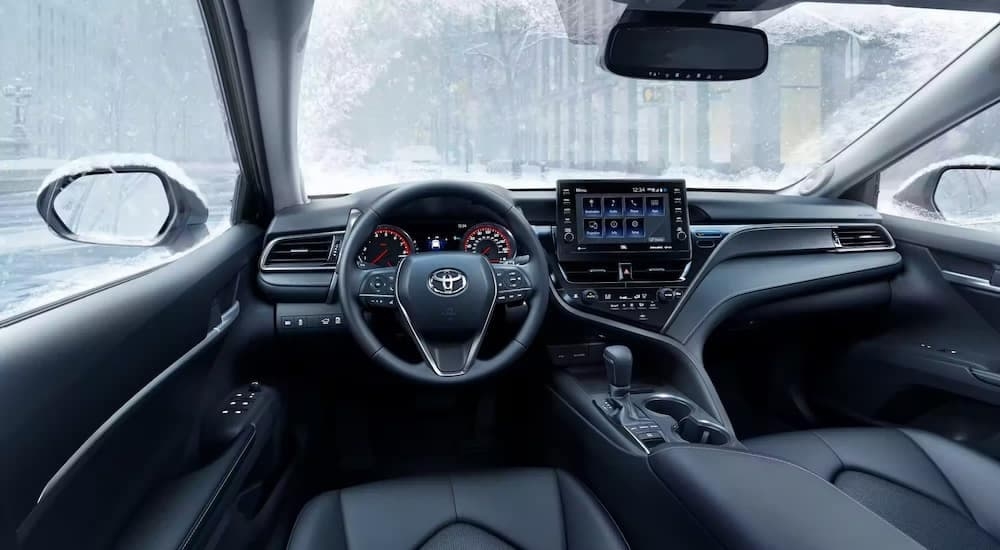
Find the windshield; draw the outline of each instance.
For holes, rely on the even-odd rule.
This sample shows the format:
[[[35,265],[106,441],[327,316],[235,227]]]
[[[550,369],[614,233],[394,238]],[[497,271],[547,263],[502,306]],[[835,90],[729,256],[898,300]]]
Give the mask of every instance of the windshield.
[[[310,195],[347,193],[376,185],[411,180],[450,178],[496,183],[511,188],[552,188],[558,178],[651,176],[682,177],[694,188],[780,189],[798,181],[869,129],[995,25],[999,17],[991,14],[884,6],[803,3],[772,12],[724,14],[720,22],[757,26],[769,35],[770,65],[757,79],[728,83],[661,82],[626,79],[606,72],[597,65],[602,40],[624,5],[606,0],[322,0],[316,3],[305,54],[299,117],[299,143],[305,189]]]

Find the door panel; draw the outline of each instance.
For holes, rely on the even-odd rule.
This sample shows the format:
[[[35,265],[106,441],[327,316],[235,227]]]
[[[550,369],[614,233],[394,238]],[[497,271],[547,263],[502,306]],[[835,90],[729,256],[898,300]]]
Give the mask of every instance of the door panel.
[[[994,442],[1000,432],[1000,417],[995,416],[1000,406],[1000,287],[993,275],[1000,260],[1000,241],[993,233],[886,215],[883,222],[893,235],[904,261],[904,270],[892,283],[891,307],[883,321],[884,331],[853,346],[816,387],[821,402],[866,422],[910,425],[937,430],[950,437],[963,438],[973,446],[984,445],[991,451],[1000,451]]]
[[[236,370],[236,365],[219,359],[232,333],[246,324],[271,323],[271,314],[253,302],[253,267],[260,249],[261,231],[254,226],[238,225],[174,262],[133,279],[0,329],[0,396],[0,439],[3,443],[2,524],[5,534],[13,533],[24,548],[111,548],[129,523],[141,521],[145,505],[155,501],[155,495],[214,464],[240,448],[239,436],[229,445],[206,448],[203,432],[211,427],[230,388],[207,382],[213,369]],[[196,518],[202,518],[201,530],[212,530],[202,516],[215,514],[219,503],[196,498],[186,514],[175,510],[161,522],[182,531],[189,544],[201,540],[191,533]],[[258,451],[276,435],[281,406],[266,405],[266,419],[255,418],[267,430],[261,435],[252,424],[239,433]],[[226,484],[206,473],[200,483],[214,487]],[[233,381],[240,375],[234,372],[211,379]],[[221,491],[209,490],[210,501],[216,501]]]

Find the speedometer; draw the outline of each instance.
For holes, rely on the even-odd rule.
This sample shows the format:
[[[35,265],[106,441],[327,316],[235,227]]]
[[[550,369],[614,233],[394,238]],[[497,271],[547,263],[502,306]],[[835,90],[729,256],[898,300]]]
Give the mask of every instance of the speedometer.
[[[363,266],[392,267],[398,264],[401,258],[413,253],[413,243],[409,236],[401,228],[389,225],[379,225],[364,245],[358,257],[358,263]]]
[[[516,251],[514,241],[509,231],[500,225],[489,223],[482,223],[474,226],[467,231],[463,238],[463,249],[467,252],[483,255],[492,263],[496,263],[508,261],[514,256]]]

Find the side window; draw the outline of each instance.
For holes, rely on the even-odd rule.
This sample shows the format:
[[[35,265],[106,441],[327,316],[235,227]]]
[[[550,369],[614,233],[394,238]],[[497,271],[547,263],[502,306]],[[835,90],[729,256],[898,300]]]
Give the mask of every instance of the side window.
[[[192,246],[127,246],[88,244],[59,237],[43,220],[37,205],[43,180],[94,158],[117,159],[128,165],[150,158],[170,166],[172,175],[193,189],[209,210],[198,243],[227,229],[238,172],[197,0],[79,0],[71,3],[46,0],[0,0],[0,20],[9,23],[0,35],[0,175],[0,322],[22,313],[160,265],[189,250]],[[144,242],[140,233],[157,231],[166,209],[158,179],[93,177],[56,198],[55,211],[74,213],[68,229],[84,224],[93,231],[123,230],[127,241]]]
[[[995,232],[1000,231],[1000,143],[997,139],[997,131],[1000,126],[1000,103],[983,111],[916,150],[882,172],[880,178],[879,211],[889,214]]]

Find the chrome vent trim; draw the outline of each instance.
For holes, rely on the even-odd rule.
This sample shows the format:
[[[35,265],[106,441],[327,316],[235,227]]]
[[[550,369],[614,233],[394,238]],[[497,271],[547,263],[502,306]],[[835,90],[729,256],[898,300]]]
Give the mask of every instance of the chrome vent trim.
[[[895,244],[891,235],[883,226],[875,224],[867,225],[851,225],[835,226],[831,231],[835,252],[859,252],[868,251],[891,250],[895,248]]]
[[[335,271],[340,245],[343,241],[344,231],[326,232],[292,235],[275,238],[269,242],[261,256],[259,267],[262,272],[326,271]],[[330,243],[326,250],[324,259],[308,259],[301,263],[276,263],[275,259],[271,258],[276,246],[283,243],[291,243],[311,240],[326,239],[330,238]],[[308,249],[303,249],[302,254],[308,253]]]

